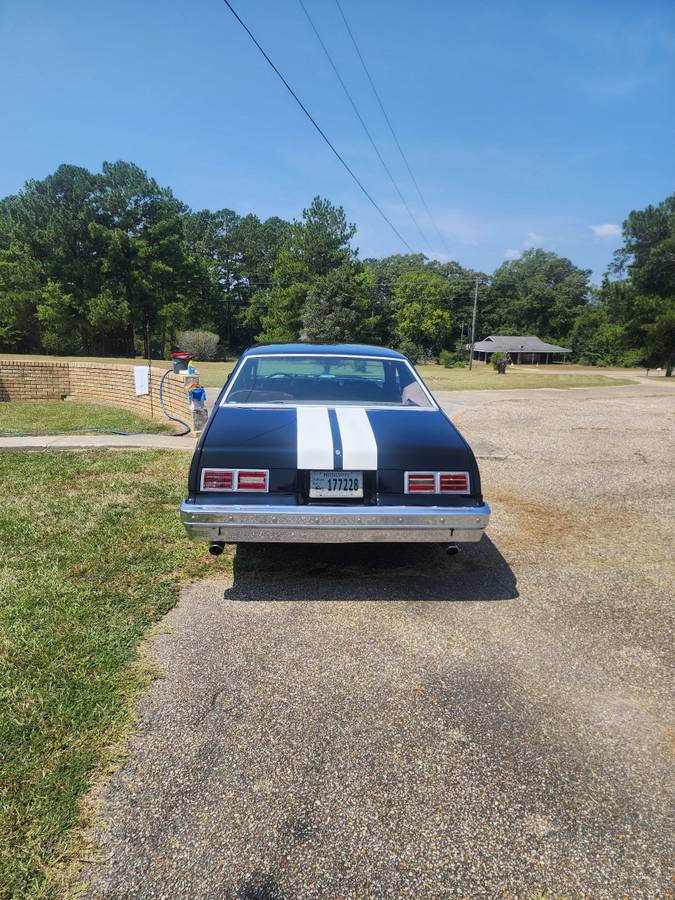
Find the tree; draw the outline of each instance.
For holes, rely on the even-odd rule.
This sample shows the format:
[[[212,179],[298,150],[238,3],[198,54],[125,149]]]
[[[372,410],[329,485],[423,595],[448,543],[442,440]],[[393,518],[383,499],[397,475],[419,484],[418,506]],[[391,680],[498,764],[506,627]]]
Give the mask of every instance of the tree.
[[[82,352],[83,348],[83,341],[80,328],[78,327],[79,313],[77,301],[73,295],[65,292],[57,281],[49,280],[41,293],[41,301],[37,309],[36,314],[41,327],[41,339],[42,345],[47,352],[59,355],[67,355]]]
[[[312,276],[321,276],[336,268],[353,261],[356,257],[355,251],[351,249],[350,242],[356,232],[356,225],[347,223],[344,209],[333,205],[329,200],[316,196],[309,208],[303,210],[302,222],[294,221],[288,230],[284,244],[287,253],[297,258]]]
[[[228,343],[231,330],[231,298],[233,286],[237,279],[237,257],[236,242],[231,237],[241,218],[232,210],[223,209],[213,212],[207,209],[188,213],[183,216],[183,231],[185,244],[195,267],[193,282],[194,304],[199,310],[199,324],[227,336]]]
[[[219,332],[228,347],[240,348],[250,343],[261,327],[261,309],[252,300],[258,293],[271,285],[274,267],[289,224],[276,216],[262,222],[256,215],[239,216],[231,210],[224,209],[213,213],[207,210],[186,214],[184,221],[184,229],[187,243],[199,269],[199,324]]]
[[[375,284],[375,278],[371,272],[358,270],[352,265],[343,265],[316,280],[309,289],[302,315],[303,328],[302,335],[303,340],[326,343],[351,342],[366,340],[373,330],[375,324],[372,314]]]
[[[394,291],[392,306],[394,317],[394,336],[399,344],[413,344],[430,354],[437,355],[446,345],[451,331],[452,319],[449,309],[451,297],[451,288],[447,281],[440,276],[430,271],[404,273],[397,281]]]
[[[364,264],[376,276],[376,295],[374,307],[379,318],[378,335],[382,343],[397,342],[393,303],[396,286],[401,277],[408,274],[436,275],[447,283],[446,305],[452,319],[451,330],[445,345],[465,344],[473,303],[473,287],[477,273],[462,267],[459,263],[452,261],[445,263],[427,259],[423,254],[407,254],[366,260]],[[483,282],[486,276],[480,275]]]
[[[127,352],[133,356],[142,346],[144,356],[150,355],[149,336],[154,332],[161,354],[166,355],[174,340],[176,329],[188,325],[192,312],[191,306],[198,299],[201,274],[185,243],[182,219],[188,209],[166,188],[161,188],[139,167],[127,162],[106,163],[101,177],[100,210],[99,220],[92,230],[102,259],[101,267],[108,286],[115,296],[126,301],[130,310],[127,332]]]
[[[336,207],[328,200],[316,197],[311,206],[303,211],[302,221],[295,221],[284,230],[282,243],[276,256],[270,287],[255,294],[244,320],[250,326],[259,321],[260,329],[256,335],[256,340],[265,343],[294,341],[299,338],[303,325],[303,312],[311,285],[335,269],[352,264],[355,254],[348,243],[356,232],[355,226],[347,224],[343,207]]]
[[[643,335],[650,361],[665,363],[666,375],[671,377],[675,360],[675,340],[672,328],[672,322],[675,315],[675,193],[655,207],[650,205],[643,210],[631,212],[623,224],[624,246],[616,252],[613,271],[620,274],[627,272],[629,285],[634,291],[632,330]]]
[[[104,287],[99,294],[89,300],[88,305],[87,319],[100,341],[104,354],[106,347],[106,337],[124,331],[130,319],[131,309],[126,299],[116,297],[108,287]]]
[[[641,323],[641,329],[646,347],[649,361],[656,365],[665,364],[667,377],[671,377],[675,360],[675,304],[671,298],[659,297],[641,297],[636,304],[636,317]]]
[[[398,345],[417,358],[467,344],[476,276],[484,285],[488,278],[453,261],[442,263],[420,254],[402,254],[360,263],[352,242],[356,231],[342,208],[319,196],[291,223],[274,216],[266,220],[229,209],[192,211],[133,162],[104,163],[100,173],[65,164],[41,181],[29,180],[17,194],[0,200],[0,350],[167,355],[179,329],[208,330],[235,352],[254,341],[356,340]],[[499,267],[479,295],[479,332],[530,333],[572,347],[577,358],[624,365],[639,362],[664,366],[670,376],[675,353],[672,326],[675,297],[675,194],[658,205],[630,213],[624,224],[624,243],[600,289],[589,289],[589,273],[554,253],[537,249]]]
[[[568,338],[577,315],[588,305],[590,294],[590,270],[579,269],[569,260],[554,253],[538,249],[525,250],[522,258],[504,263],[495,271],[486,295],[490,327],[486,330],[517,334],[530,334],[554,341],[563,341]]]
[[[4,249],[0,249],[0,350],[9,351],[31,352],[40,349],[39,328],[35,313],[41,298],[41,288],[43,280],[41,268],[25,245],[14,241]]]
[[[668,298],[675,298],[675,193],[655,207],[650,205],[643,210],[631,211],[623,224],[624,246],[616,252],[614,269],[619,272],[628,271],[631,283],[643,295],[652,295]]]
[[[28,181],[21,192],[0,202],[0,247],[14,248],[6,258],[18,262],[17,252],[22,256],[24,273],[31,271],[25,286],[34,299],[29,302],[24,289],[21,303],[25,312],[34,300],[32,325],[21,333],[46,334],[48,342],[59,333],[57,306],[64,313],[67,296],[68,317],[75,334],[63,333],[63,341],[70,346],[84,348],[91,333],[86,316],[86,300],[101,290],[99,263],[91,248],[90,228],[96,217],[95,197],[99,186],[99,178],[81,167],[63,165],[42,181]],[[38,305],[44,301],[50,308],[45,313],[40,328],[37,313]],[[17,271],[15,266],[12,291],[18,291]],[[50,319],[56,331],[43,324]],[[55,299],[60,292],[61,300]]]
[[[302,325],[302,313],[309,288],[308,284],[295,283],[285,287],[275,286],[257,296],[261,311],[261,330],[257,336],[257,343],[279,343],[294,342],[298,340]]]

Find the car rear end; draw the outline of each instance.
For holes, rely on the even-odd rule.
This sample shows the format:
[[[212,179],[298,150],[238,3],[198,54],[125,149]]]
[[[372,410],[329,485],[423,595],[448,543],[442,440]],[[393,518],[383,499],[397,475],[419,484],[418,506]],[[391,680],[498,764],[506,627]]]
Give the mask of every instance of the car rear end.
[[[211,542],[216,550],[225,543],[251,542],[437,542],[454,543],[479,540],[488,522],[490,511],[481,494],[480,478],[475,458],[461,435],[439,409],[363,409],[342,411],[331,407],[313,407],[309,415],[297,408],[231,408],[222,404],[214,413],[193,458],[188,496],[181,507],[182,519],[191,538]]]

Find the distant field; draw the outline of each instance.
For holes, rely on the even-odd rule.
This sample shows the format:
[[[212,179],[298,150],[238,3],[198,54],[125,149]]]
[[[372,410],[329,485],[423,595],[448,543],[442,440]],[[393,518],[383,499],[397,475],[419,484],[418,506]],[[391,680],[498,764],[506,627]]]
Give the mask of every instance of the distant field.
[[[20,401],[0,402],[0,435],[22,433],[35,435],[65,433],[81,433],[94,430],[111,431],[160,433],[174,430],[167,421],[154,421],[114,407],[74,401],[49,400],[41,401]]]
[[[511,368],[506,375],[499,375],[492,367],[483,365],[474,367],[471,371],[467,368],[446,368],[436,365],[419,365],[417,369],[431,390],[455,391],[474,390],[492,390],[558,388],[607,387],[625,385],[635,383],[633,379],[624,377],[610,377],[599,374],[543,374]]]
[[[511,368],[506,375],[500,376],[489,366],[478,364],[471,371],[467,369],[447,369],[437,364],[417,366],[419,372],[432,390],[526,389],[552,387],[561,389],[578,387],[611,386],[634,383],[630,376],[644,374],[644,370],[630,370],[618,377],[601,374],[603,370],[570,367],[569,375],[566,370],[559,366]],[[196,362],[203,384],[207,387],[222,387],[228,374],[232,371],[236,361],[222,362]],[[48,359],[78,362],[95,362],[115,364],[142,365],[146,360],[123,358],[67,357],[0,354],[0,359]],[[159,367],[171,365],[168,361],[158,360],[153,363]],[[607,370],[613,373],[618,370]]]

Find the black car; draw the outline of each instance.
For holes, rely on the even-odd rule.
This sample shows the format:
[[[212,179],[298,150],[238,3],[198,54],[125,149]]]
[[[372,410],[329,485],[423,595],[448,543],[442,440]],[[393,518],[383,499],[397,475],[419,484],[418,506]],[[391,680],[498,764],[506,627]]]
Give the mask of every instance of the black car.
[[[491,511],[482,498],[479,470],[470,447],[436,402],[407,358],[396,351],[372,346],[295,344],[255,347],[245,351],[223,389],[194,454],[190,471],[188,496],[181,506],[181,517],[190,537],[211,542],[213,553],[219,553],[224,543],[239,542],[460,542],[480,540]]]

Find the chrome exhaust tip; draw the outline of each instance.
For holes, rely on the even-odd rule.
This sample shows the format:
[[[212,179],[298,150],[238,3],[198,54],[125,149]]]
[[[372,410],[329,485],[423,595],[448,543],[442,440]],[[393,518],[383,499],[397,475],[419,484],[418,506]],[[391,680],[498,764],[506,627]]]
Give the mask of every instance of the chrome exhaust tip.
[[[457,555],[460,551],[460,547],[456,544],[449,544],[446,549],[446,554],[450,556]]]
[[[224,542],[215,542],[209,545],[209,553],[214,556],[218,556],[222,554],[224,549]]]

